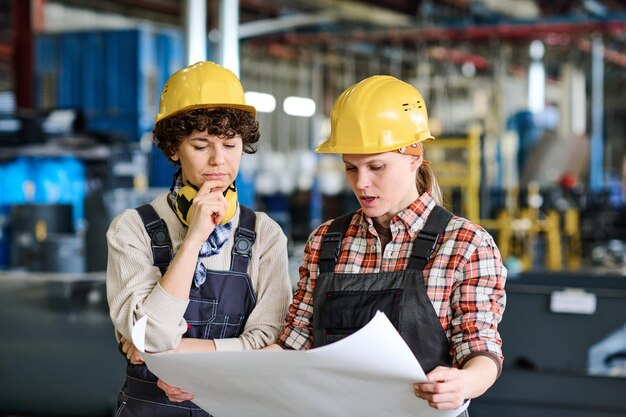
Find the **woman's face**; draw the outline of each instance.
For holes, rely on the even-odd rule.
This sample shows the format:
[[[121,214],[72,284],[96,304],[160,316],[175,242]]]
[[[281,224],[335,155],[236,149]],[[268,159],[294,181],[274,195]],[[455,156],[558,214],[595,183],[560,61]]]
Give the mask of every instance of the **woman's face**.
[[[237,177],[243,151],[242,138],[238,135],[232,138],[221,138],[217,136],[210,135],[206,132],[195,131],[190,135],[183,139],[177,151],[172,156],[172,160],[181,162],[183,182],[189,182],[198,187],[208,180],[217,180],[221,184],[216,190],[224,191]]]
[[[395,215],[407,207],[419,197],[416,184],[416,172],[422,162],[422,158],[393,152],[387,152],[378,154],[344,154],[343,158],[347,181],[358,200],[365,214],[387,228],[391,220]]]

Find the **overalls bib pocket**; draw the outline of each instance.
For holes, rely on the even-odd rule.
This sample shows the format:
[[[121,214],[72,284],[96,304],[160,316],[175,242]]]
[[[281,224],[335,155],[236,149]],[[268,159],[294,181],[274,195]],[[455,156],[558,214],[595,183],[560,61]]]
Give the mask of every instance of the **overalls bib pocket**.
[[[374,316],[378,310],[383,312],[398,330],[400,326],[400,305],[403,293],[403,289],[384,289],[382,290],[366,290],[332,291],[326,293],[325,307],[322,311],[320,323],[320,327],[325,329],[325,343],[331,343],[344,338],[366,325]]]

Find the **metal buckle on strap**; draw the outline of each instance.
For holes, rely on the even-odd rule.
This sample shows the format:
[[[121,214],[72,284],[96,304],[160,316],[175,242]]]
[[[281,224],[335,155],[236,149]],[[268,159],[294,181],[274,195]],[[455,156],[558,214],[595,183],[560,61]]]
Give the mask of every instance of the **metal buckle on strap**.
[[[411,254],[411,257],[422,259],[428,261],[430,258],[436,246],[439,235],[421,231],[414,242],[414,248]]]
[[[322,239],[322,244],[319,256],[320,260],[336,260],[339,254],[340,248],[339,242],[343,239],[341,233],[334,232],[330,232],[325,234]]]
[[[146,229],[148,232],[154,245],[159,246],[166,246],[170,245],[170,240],[164,220],[159,219],[149,223],[145,225]]]
[[[420,231],[417,237],[419,239],[428,240],[426,241],[436,242],[439,235],[437,234],[432,234],[427,232],[421,231]]]
[[[251,249],[254,243],[256,236],[256,232],[243,228],[239,228],[236,234],[235,238],[235,242],[233,248],[233,253],[240,256],[247,257],[251,257]]]

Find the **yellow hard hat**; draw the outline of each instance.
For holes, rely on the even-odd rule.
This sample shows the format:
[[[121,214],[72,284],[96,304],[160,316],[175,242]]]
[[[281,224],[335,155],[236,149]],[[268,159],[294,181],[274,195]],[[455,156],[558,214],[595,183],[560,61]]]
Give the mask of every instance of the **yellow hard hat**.
[[[240,81],[234,73],[213,62],[207,61],[202,61],[180,70],[171,75],[166,82],[161,94],[159,112],[155,118],[155,122],[159,121],[182,111],[198,108],[225,107],[241,109],[255,115],[256,111],[254,107],[246,104],[243,89]]]
[[[434,139],[429,130],[427,110],[422,96],[416,88],[409,84],[391,76],[377,75],[365,79],[347,88],[336,100],[331,113],[331,133],[329,138],[315,149],[317,153],[361,154],[371,154],[392,151],[429,139]]]

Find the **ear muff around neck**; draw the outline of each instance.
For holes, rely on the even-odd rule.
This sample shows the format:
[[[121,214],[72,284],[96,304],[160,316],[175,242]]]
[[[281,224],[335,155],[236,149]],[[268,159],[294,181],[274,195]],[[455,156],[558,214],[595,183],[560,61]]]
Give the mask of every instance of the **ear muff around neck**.
[[[198,188],[191,183],[187,183],[185,186],[181,187],[176,196],[175,203],[175,212],[182,223],[188,226],[190,221],[191,213],[190,213],[193,200],[198,193]],[[227,207],[223,218],[220,224],[224,225],[232,219],[236,213],[238,201],[237,191],[235,183],[232,183],[223,193],[224,196],[227,202]]]
[[[196,195],[197,195],[198,191],[193,185],[188,184],[180,188],[176,196],[175,203],[175,210],[178,217],[184,225],[189,226],[190,212],[191,206]]]
[[[229,222],[234,216],[236,212],[238,203],[238,196],[236,187],[234,181],[224,192],[224,196],[227,202],[227,207],[221,224],[225,224]]]

